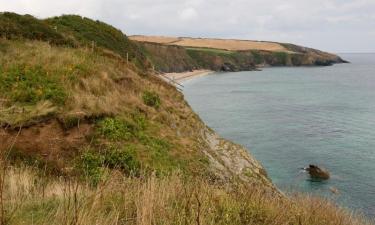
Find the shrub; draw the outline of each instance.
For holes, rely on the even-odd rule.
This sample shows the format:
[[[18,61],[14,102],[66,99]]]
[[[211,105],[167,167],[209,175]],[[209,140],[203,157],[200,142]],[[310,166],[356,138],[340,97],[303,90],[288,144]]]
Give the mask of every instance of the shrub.
[[[113,169],[119,169],[124,173],[128,175],[138,175],[140,168],[140,164],[136,156],[135,150],[131,147],[127,147],[119,148],[111,146],[104,151],[104,153],[97,152],[90,149],[86,149],[82,154],[79,159],[76,166],[79,171],[83,172],[84,178],[88,179],[92,185],[97,185],[103,178],[104,172],[106,168]]]
[[[98,130],[100,134],[109,139],[114,141],[125,140],[130,140],[134,135],[134,134],[137,130],[133,123],[132,125],[131,123],[118,118],[106,118],[98,122]]]
[[[160,107],[161,103],[160,97],[159,96],[156,92],[150,91],[145,91],[143,95],[143,100],[145,104],[151,107],[153,107],[157,109]]]
[[[125,59],[128,57],[132,61],[141,68],[144,68],[146,65],[146,58],[142,51],[136,44],[129,40],[125,34],[124,34],[118,29],[110,25],[97,20],[94,20],[76,15],[62,15],[64,16],[50,18],[44,21],[54,27],[56,27],[58,31],[63,33],[68,36],[72,36],[80,45],[91,46],[93,41],[96,46],[108,49],[120,55]]]
[[[101,155],[94,152],[90,150],[86,150],[80,157],[79,161],[77,166],[79,170],[83,172],[84,177],[89,180],[92,185],[96,185],[102,180],[103,172],[102,166],[103,164],[103,158]]]
[[[11,38],[24,38],[34,40],[40,40],[47,41],[53,44],[59,45],[74,46],[72,40],[67,39],[62,35],[55,30],[46,23],[30,15],[19,15],[15,13],[8,12],[0,14],[0,37]]]
[[[134,174],[134,175],[139,173],[140,165],[139,161],[136,158],[136,156],[135,149],[131,147],[125,147],[121,149],[119,149],[115,147],[110,147],[112,148],[107,149],[105,154],[104,155],[104,162],[103,162],[105,166],[112,169],[114,168],[119,169],[125,173],[128,174]]]

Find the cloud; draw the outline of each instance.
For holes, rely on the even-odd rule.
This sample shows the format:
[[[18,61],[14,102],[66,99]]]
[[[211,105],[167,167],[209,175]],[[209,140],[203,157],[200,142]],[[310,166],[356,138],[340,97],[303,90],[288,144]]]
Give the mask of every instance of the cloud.
[[[375,0],[290,0],[286,1],[280,0],[145,0],[67,0],[61,1],[39,0],[0,0],[0,11],[13,11],[23,14],[28,13],[41,18],[64,14],[78,14],[109,23],[121,29],[128,34],[134,34],[186,36],[229,38],[252,39],[259,39],[294,43],[336,52],[349,51],[375,51],[372,32],[375,26]]]
[[[192,7],[190,7],[183,9],[179,14],[179,18],[184,21],[188,21],[190,20],[197,19],[198,15],[197,11]]]

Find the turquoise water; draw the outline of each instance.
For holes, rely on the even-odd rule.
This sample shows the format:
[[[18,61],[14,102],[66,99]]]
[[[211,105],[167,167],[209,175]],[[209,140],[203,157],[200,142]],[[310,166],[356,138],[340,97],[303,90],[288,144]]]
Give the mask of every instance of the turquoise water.
[[[265,167],[274,183],[283,191],[300,191],[323,195],[334,200],[351,209],[362,212],[371,217],[375,217],[375,54],[346,54],[342,57],[352,62],[351,64],[342,64],[329,67],[273,68],[267,68],[261,71],[230,73],[217,73],[185,82],[184,93],[188,102],[206,123],[224,137],[246,146]],[[331,172],[332,179],[322,182],[313,182],[299,169],[312,163],[323,166]],[[337,195],[330,192],[331,187],[337,188],[341,194]]]

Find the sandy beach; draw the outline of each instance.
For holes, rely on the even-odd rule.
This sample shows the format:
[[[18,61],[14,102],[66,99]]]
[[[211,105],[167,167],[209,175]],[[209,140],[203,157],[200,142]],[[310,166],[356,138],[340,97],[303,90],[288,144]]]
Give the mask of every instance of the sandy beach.
[[[179,73],[165,73],[160,76],[165,80],[169,82],[174,82],[181,83],[188,80],[199,77],[207,75],[212,73],[215,71],[207,70],[193,70],[195,71],[191,71]]]

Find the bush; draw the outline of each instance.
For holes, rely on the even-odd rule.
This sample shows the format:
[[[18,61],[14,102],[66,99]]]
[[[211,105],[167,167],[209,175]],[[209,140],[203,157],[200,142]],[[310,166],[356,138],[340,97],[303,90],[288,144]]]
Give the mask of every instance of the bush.
[[[98,152],[88,149],[81,155],[77,164],[77,167],[79,171],[83,172],[84,177],[89,180],[91,184],[96,185],[103,179],[104,172],[106,168],[113,169],[119,169],[124,173],[128,175],[138,175],[140,170],[140,164],[137,159],[135,151],[132,147],[128,147],[118,148],[113,146],[108,148],[102,153]]]
[[[108,149],[104,155],[104,165],[109,168],[114,169],[114,168],[119,169],[125,173],[128,174],[132,174],[134,175],[139,173],[140,165],[139,161],[136,158],[136,156],[134,148],[130,147],[119,149],[115,147],[112,147]]]
[[[143,100],[145,104],[151,107],[153,107],[157,109],[160,107],[161,103],[160,97],[159,96],[156,92],[150,91],[145,91],[143,95]]]
[[[80,157],[79,161],[77,166],[79,170],[83,172],[84,177],[89,180],[92,185],[96,185],[102,180],[103,172],[102,166],[103,164],[103,156],[94,152],[90,150],[86,150]]]
[[[118,118],[106,118],[98,122],[98,130],[100,134],[109,139],[114,141],[125,140],[130,140],[134,135],[137,130],[137,127],[129,122],[123,120]]]
[[[141,68],[145,68],[147,60],[141,49],[134,43],[128,39],[126,35],[124,34],[118,29],[110,25],[97,20],[94,20],[76,15],[62,15],[64,16],[50,18],[45,21],[53,27],[57,27],[57,31],[64,33],[65,35],[74,37],[74,39],[78,41],[80,45],[91,46],[93,41],[97,46],[108,49],[120,55],[125,59],[130,58],[128,59],[132,61]]]
[[[47,41],[53,44],[59,45],[72,46],[74,45],[72,40],[67,39],[59,33],[46,23],[30,15],[26,15],[22,16],[15,13],[8,12],[0,14],[0,37],[3,37],[11,39],[20,38],[24,38],[34,40],[38,40]]]

